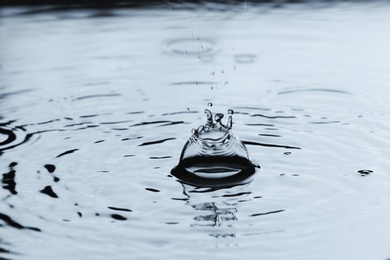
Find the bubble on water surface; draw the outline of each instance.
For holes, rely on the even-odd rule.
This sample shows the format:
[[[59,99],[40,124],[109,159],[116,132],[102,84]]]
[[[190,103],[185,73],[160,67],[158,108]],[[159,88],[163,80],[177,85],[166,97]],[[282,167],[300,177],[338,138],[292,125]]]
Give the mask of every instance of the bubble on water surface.
[[[212,187],[216,188],[232,186],[242,184],[249,182],[249,177],[255,173],[255,165],[250,161],[248,152],[243,142],[231,131],[233,125],[232,120],[233,110],[228,110],[229,117],[226,126],[222,121],[224,114],[220,113],[213,114],[209,109],[205,109],[207,120],[206,124],[200,126],[196,129],[192,129],[192,135],[183,148],[179,163],[176,167],[172,169],[171,173],[182,181],[188,184],[200,187]],[[213,106],[209,102],[208,107]]]

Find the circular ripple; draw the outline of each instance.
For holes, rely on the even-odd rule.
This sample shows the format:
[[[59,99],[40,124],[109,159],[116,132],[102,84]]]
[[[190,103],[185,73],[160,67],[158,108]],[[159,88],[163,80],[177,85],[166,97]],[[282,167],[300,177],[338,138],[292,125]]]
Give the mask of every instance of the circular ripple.
[[[0,152],[4,151],[5,150],[10,149],[22,144],[27,141],[31,136],[32,135],[26,133],[24,129],[21,127],[11,127],[6,124],[0,124]]]
[[[173,39],[165,41],[164,46],[165,44],[165,52],[169,54],[177,55],[182,56],[188,55],[193,56],[200,56],[211,55],[217,53],[220,49],[220,45],[216,40],[209,38],[181,38],[177,39]]]

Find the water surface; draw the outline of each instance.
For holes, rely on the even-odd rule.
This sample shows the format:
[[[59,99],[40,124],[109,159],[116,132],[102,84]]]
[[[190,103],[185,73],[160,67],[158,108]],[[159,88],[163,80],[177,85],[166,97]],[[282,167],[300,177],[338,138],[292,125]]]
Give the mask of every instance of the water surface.
[[[389,107],[390,35],[388,31],[390,20],[390,6],[383,2],[319,4],[291,4],[274,8],[272,4],[242,4],[163,5],[153,8],[100,10],[74,10],[51,12],[31,12],[27,9],[2,8],[0,20],[0,166],[2,186],[0,193],[0,257],[7,259],[350,259],[389,259],[390,182],[388,153],[390,145]],[[204,109],[209,101],[217,111],[234,110],[234,131],[245,144],[253,161],[263,167],[255,175],[251,183],[224,189],[197,188],[180,182],[169,173],[179,160],[181,150],[194,128],[204,123]]]

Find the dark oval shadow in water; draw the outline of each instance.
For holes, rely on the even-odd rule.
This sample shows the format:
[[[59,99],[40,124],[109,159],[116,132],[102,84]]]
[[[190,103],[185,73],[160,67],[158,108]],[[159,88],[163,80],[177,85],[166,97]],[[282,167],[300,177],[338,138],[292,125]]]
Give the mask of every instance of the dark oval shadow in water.
[[[185,159],[180,162],[177,166],[172,169],[171,174],[178,178],[182,182],[189,185],[199,187],[203,187],[215,189],[226,188],[246,184],[252,181],[252,178],[250,178],[255,172],[255,166],[250,161],[245,158],[237,157],[203,157],[199,158],[195,157],[193,158]],[[232,166],[232,168],[239,168],[240,172],[231,176],[215,178],[208,178],[199,176],[187,170],[186,168],[192,165],[202,163],[205,166],[210,166],[210,174],[214,173],[218,173],[218,169],[211,167],[218,164],[218,165],[222,163],[226,167]]]

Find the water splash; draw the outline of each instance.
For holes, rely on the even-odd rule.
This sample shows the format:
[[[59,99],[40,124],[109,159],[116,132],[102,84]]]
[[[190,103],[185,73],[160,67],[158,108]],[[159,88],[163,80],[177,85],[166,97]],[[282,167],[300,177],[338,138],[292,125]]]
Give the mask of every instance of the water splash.
[[[234,112],[231,108],[227,112],[229,116],[226,125],[221,122],[225,115],[221,113],[212,114],[209,109],[205,109],[207,119],[206,124],[200,126],[196,129],[192,129],[192,135],[184,146],[181,154],[179,163],[176,167],[172,169],[171,173],[182,181],[188,184],[200,187],[212,187],[216,188],[233,186],[249,182],[249,177],[253,175],[257,166],[252,163],[249,158],[249,154],[244,144],[232,131],[233,124],[232,119]],[[207,107],[212,107],[210,102]]]

